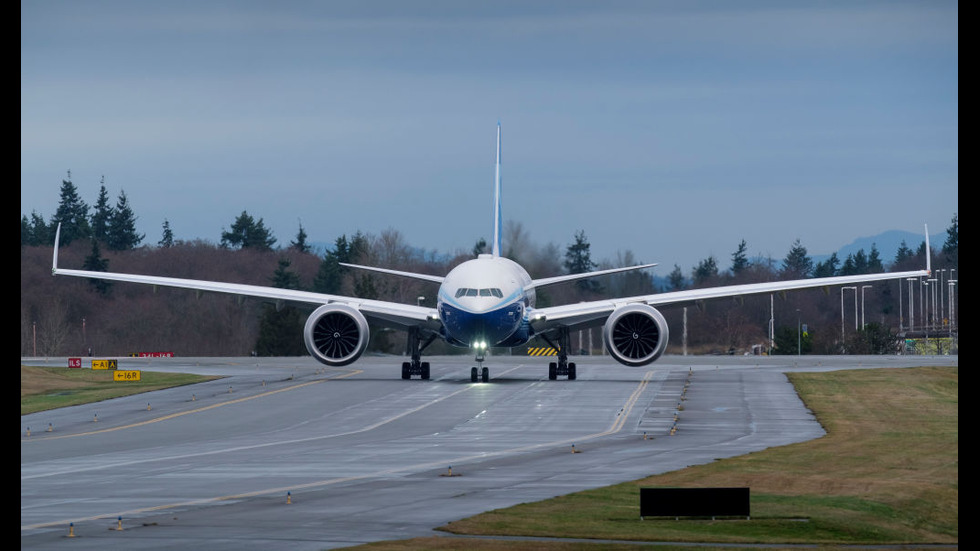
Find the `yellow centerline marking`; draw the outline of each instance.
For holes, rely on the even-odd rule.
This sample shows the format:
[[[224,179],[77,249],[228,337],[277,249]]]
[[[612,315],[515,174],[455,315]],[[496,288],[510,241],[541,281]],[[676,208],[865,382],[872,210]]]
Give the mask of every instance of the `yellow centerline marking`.
[[[21,526],[21,531],[26,530],[65,525],[71,522],[82,522],[109,518],[130,517],[138,514],[159,511],[181,507],[192,506],[277,494],[299,490],[323,487],[335,484],[366,479],[414,470],[424,470],[448,464],[457,464],[474,460],[481,460],[503,455],[517,453],[570,443],[587,441],[617,433],[621,430],[640,396],[647,386],[654,372],[651,370],[646,373],[636,388],[626,401],[618,416],[607,430],[583,436],[489,452],[482,452],[454,458],[397,467],[360,475],[327,479],[305,483],[234,494],[134,509],[114,514],[101,514],[74,520],[65,520]],[[407,411],[358,430],[327,436],[332,437],[368,431],[389,423],[434,404],[473,388],[479,385],[470,385]],[[329,380],[325,379],[267,393],[265,395]],[[508,373],[524,366],[519,365],[503,373]],[[217,406],[210,406],[199,411],[203,411]],[[350,376],[356,373],[350,373],[342,377]]]

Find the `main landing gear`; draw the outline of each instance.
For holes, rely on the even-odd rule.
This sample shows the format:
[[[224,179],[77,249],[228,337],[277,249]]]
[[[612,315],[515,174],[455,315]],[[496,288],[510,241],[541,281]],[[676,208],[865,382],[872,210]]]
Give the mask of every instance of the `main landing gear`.
[[[558,344],[557,346],[543,334],[539,336],[545,340],[552,347],[558,351],[558,362],[550,362],[548,375],[550,380],[555,380],[560,376],[567,376],[569,380],[575,380],[577,376],[576,369],[576,364],[573,362],[568,362],[567,353],[570,341],[568,327],[563,327],[558,329]]]
[[[411,354],[411,362],[402,362],[402,368],[401,375],[402,379],[409,379],[414,375],[418,375],[422,379],[427,381],[430,377],[430,367],[429,362],[421,362],[421,352],[436,338],[436,334],[431,334],[423,343],[421,339],[420,331],[418,327],[413,327],[408,330],[408,348]]]

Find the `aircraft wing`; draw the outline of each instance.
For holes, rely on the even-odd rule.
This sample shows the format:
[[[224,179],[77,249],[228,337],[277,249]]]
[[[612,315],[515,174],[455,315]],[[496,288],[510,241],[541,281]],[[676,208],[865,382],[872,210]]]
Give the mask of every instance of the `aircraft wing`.
[[[58,243],[60,231],[60,225],[56,233],[52,269],[52,275],[78,277],[135,283],[158,286],[180,288],[258,298],[262,300],[279,304],[289,303],[314,307],[325,304],[340,303],[351,306],[362,312],[365,317],[378,321],[385,326],[403,328],[422,325],[434,329],[440,326],[436,308],[391,302],[255,285],[228,283],[189,279],[121,273],[65,269],[58,267]]]
[[[724,286],[667,292],[655,294],[577,303],[553,307],[537,308],[528,314],[531,324],[538,333],[562,326],[572,327],[578,325],[586,326],[599,324],[617,308],[630,304],[641,303],[653,306],[682,305],[709,299],[781,292],[812,288],[817,288],[889,280],[897,280],[913,277],[929,276],[931,272],[926,270],[815,278]]]

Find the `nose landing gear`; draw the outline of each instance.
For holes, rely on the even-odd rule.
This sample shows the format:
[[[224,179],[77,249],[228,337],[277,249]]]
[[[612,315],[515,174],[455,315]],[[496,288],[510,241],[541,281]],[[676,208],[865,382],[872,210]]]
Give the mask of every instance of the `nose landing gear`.
[[[485,356],[483,352],[481,352],[476,355],[475,361],[482,367],[479,368],[475,366],[471,368],[471,382],[478,382],[478,379],[485,383],[489,381],[489,372],[488,367],[482,366]]]

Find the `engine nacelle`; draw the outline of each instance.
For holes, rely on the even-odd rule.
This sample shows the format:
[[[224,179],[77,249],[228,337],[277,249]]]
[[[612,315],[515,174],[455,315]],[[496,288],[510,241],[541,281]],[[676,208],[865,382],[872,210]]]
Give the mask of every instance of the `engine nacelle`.
[[[309,317],[304,327],[304,341],[310,354],[321,363],[332,366],[344,366],[356,361],[366,348],[369,341],[369,329],[366,319],[357,309],[343,304],[329,304],[318,307]]]
[[[659,311],[646,304],[632,304],[615,309],[603,326],[603,338],[606,348],[618,362],[631,366],[640,366],[649,364],[659,358],[665,351],[668,340],[668,326],[664,317]]]

